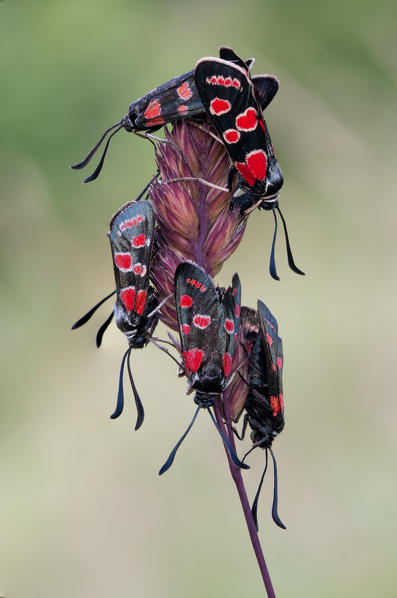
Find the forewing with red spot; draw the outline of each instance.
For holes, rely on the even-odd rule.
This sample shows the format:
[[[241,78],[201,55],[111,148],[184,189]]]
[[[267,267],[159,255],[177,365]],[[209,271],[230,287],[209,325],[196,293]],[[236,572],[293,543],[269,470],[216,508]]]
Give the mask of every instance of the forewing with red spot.
[[[260,322],[262,339],[262,343],[264,350],[264,370],[266,371],[267,385],[267,390],[266,395],[270,403],[274,417],[283,418],[283,399],[282,376],[283,358],[282,341],[278,334],[278,325],[276,320],[264,303],[258,300],[258,311]]]
[[[231,365],[234,355],[236,344],[239,324],[241,300],[241,284],[238,274],[234,274],[232,281],[232,286],[228,288],[224,295],[222,300],[223,316],[223,330],[226,334],[226,341],[224,361],[224,373],[226,377],[230,375],[231,371]]]
[[[118,211],[111,220],[109,236],[113,260],[117,297],[116,305],[119,310],[116,314],[116,323],[121,318],[123,322],[123,331],[125,331],[125,323],[126,319],[132,327],[137,326],[141,318],[148,313],[149,274],[154,234],[154,217],[152,207],[149,201],[141,201],[137,202],[129,202]]]
[[[183,357],[190,386],[197,390],[214,393],[222,391],[225,379],[223,368],[223,360],[226,344],[226,333],[220,330],[223,320],[223,312],[218,295],[211,277],[199,266],[191,262],[182,262],[176,269],[174,282],[175,298]]]

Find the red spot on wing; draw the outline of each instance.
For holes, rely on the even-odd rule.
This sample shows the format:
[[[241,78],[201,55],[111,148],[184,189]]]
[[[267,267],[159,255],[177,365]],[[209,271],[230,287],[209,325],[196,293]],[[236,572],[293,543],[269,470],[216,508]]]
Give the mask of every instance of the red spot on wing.
[[[193,318],[193,323],[195,327],[200,329],[203,330],[209,326],[211,322],[211,317],[208,315],[196,314]]]
[[[271,406],[273,410],[272,416],[276,416],[277,414],[280,410],[280,406],[278,397],[271,396],[270,399]]]
[[[246,155],[246,162],[251,172],[256,179],[261,180],[265,180],[266,176],[267,168],[267,158],[265,152],[262,150],[255,150]]]
[[[234,321],[231,319],[226,318],[224,323],[225,329],[229,334],[232,334],[234,331]]]
[[[241,131],[247,132],[256,130],[257,124],[257,111],[253,107],[249,107],[242,113],[237,116],[235,121],[236,123],[236,127]]]
[[[132,258],[130,254],[128,253],[116,253],[115,256],[115,262],[119,270],[125,272],[129,271],[132,265]]]
[[[232,291],[232,295],[235,296],[237,292],[238,289],[236,288],[235,287]]]
[[[240,313],[240,307],[237,303],[235,306],[235,317],[238,318]]]
[[[231,77],[226,77],[224,83],[225,87],[228,87],[232,85],[232,81]]]
[[[187,356],[188,365],[191,371],[192,372],[196,372],[199,368],[202,362],[203,356],[204,356],[204,352],[200,349],[192,349],[188,351]]]
[[[197,281],[195,286],[196,288],[200,288],[201,287],[201,283],[198,281]]]
[[[224,353],[223,358],[223,367],[224,373],[226,377],[229,376],[231,370],[232,364],[232,358],[230,354],[228,353]]]
[[[161,113],[161,107],[160,103],[158,99],[155,99],[150,102],[147,108],[144,113],[144,117],[148,120],[154,119],[154,118],[158,117]]]
[[[279,395],[279,400],[281,411],[282,414],[284,411],[284,406],[283,395],[281,392]]]
[[[146,239],[146,235],[144,233],[140,233],[140,234],[132,238],[131,243],[134,248],[140,248],[145,246]]]
[[[146,266],[141,264],[142,263],[138,263],[134,265],[133,270],[136,275],[140,275],[142,277],[146,274],[146,270],[147,270]]]
[[[140,290],[137,294],[136,301],[135,310],[138,314],[142,314],[145,306],[147,294],[145,290]]]
[[[177,88],[177,92],[179,97],[184,100],[189,100],[193,95],[193,93],[187,81],[185,81],[182,85]]]
[[[191,279],[190,284],[193,286],[195,286],[197,281],[195,280],[197,279]]]
[[[235,165],[237,169],[249,185],[252,186],[255,184],[255,178],[252,174],[248,166],[244,163],[242,163],[236,162]]]
[[[149,127],[157,125],[161,125],[165,122],[163,118],[161,117],[156,118],[152,119],[146,123],[146,126]]]
[[[218,76],[218,82],[217,80],[218,85],[220,85],[224,86],[225,82],[224,77],[221,75]]]
[[[188,335],[190,331],[191,328],[190,327],[188,324],[184,324],[181,326],[181,330],[184,335]]]
[[[275,373],[277,370],[277,369],[275,365],[273,363],[272,365],[272,369]]]
[[[210,82],[212,83],[210,84],[214,84],[213,85],[217,83],[217,78],[214,74],[211,78]]]
[[[266,334],[266,339],[269,345],[271,346],[273,342],[273,340],[271,336],[267,333]]]
[[[180,307],[185,308],[189,308],[192,306],[193,300],[189,295],[188,295],[185,294],[180,297],[179,302]]]
[[[188,106],[183,104],[179,106],[178,109],[177,108],[179,114],[184,115],[188,113]]]
[[[228,129],[223,133],[223,137],[226,142],[227,143],[231,144],[236,143],[240,140],[241,135],[240,135],[239,131],[238,131],[234,129]]]
[[[130,228],[143,221],[144,219],[143,215],[139,215],[129,220],[127,220],[121,223],[119,227],[121,231]]]
[[[230,101],[215,97],[210,103],[210,110],[211,114],[218,116],[225,114],[230,111],[231,107],[231,105]]]
[[[281,357],[277,357],[277,366],[280,371],[282,368],[283,362]]]
[[[136,290],[135,292],[135,287],[131,286],[133,287],[128,287],[124,289],[120,292],[120,298],[125,307],[125,309],[129,312],[133,311]]]
[[[205,292],[207,290],[205,286],[203,285],[201,285],[200,290],[201,292]]]
[[[232,85],[238,89],[239,89],[241,85],[239,80],[235,78],[234,78],[232,82]]]
[[[259,119],[259,123],[264,132],[265,134],[266,132],[266,130],[265,125],[262,119]]]

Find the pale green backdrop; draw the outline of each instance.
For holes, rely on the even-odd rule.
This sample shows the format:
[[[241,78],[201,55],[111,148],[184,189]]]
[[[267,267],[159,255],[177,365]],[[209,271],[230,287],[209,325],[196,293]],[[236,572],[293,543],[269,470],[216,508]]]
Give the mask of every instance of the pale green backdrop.
[[[260,296],[277,316],[284,341],[286,428],[275,444],[280,476],[280,512],[288,531],[277,529],[270,520],[271,476],[265,485],[260,508],[260,535],[278,598],[392,598],[397,595],[396,555],[396,289],[395,96],[397,76],[395,46],[396,4],[392,2],[291,0],[190,2],[7,1],[0,3],[1,84],[1,292],[0,539],[0,594],[10,598],[195,598],[263,596],[263,590],[219,437],[206,417],[200,417],[169,473],[161,479],[156,473],[192,415],[192,398],[184,398],[185,381],[176,379],[174,364],[150,347],[132,357],[148,418],[139,433],[133,431],[135,413],[130,399],[122,418],[111,422],[108,417],[114,408],[118,373],[125,340],[113,326],[98,352],[93,340],[102,316],[72,334],[70,324],[114,285],[106,231],[112,212],[136,195],[155,170],[151,144],[121,132],[114,140],[101,178],[89,185],[81,186],[82,174],[66,168],[83,157],[104,129],[124,115],[129,103],[166,80],[192,68],[199,57],[216,54],[219,44],[232,45],[242,57],[256,56],[253,72],[278,74],[282,88],[266,115],[286,181],[281,197],[297,262],[308,273],[304,279],[287,270],[282,237],[277,248],[281,283],[271,281],[267,269],[273,218],[261,212],[251,218],[243,243],[216,280],[225,285],[237,269],[243,283],[243,302],[252,306]],[[258,451],[246,480],[251,497],[255,491],[264,458]]]

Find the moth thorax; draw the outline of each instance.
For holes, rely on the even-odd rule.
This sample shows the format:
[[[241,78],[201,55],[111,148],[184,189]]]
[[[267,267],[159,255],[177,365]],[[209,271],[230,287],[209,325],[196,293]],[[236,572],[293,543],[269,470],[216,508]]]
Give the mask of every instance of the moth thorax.
[[[199,391],[197,391],[194,398],[194,402],[201,407],[206,408],[212,406],[214,403],[218,393],[206,393]]]
[[[127,113],[122,120],[122,125],[125,129],[127,132],[131,132],[134,130],[134,126],[129,113]]]

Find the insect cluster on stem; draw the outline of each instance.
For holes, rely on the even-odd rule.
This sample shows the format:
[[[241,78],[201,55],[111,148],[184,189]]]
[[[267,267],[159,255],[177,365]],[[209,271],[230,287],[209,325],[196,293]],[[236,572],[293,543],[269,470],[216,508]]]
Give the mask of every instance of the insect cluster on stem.
[[[94,173],[85,182],[96,179],[101,170],[111,137],[121,128],[147,138],[154,144],[157,172],[137,199],[124,205],[111,219],[109,235],[114,272],[115,289],[86,313],[72,328],[77,328],[86,323],[103,303],[115,294],[116,300],[113,310],[97,332],[97,347],[112,318],[128,340],[128,347],[122,358],[114,419],[122,413],[124,404],[123,376],[126,363],[137,409],[136,430],[144,423],[144,408],[133,378],[130,361],[132,351],[152,343],[177,362],[179,375],[185,376],[197,407],[192,420],[158,473],[163,474],[173,463],[177,451],[202,410],[207,411],[223,442],[232,468],[250,469],[244,460],[255,447],[265,450],[266,464],[251,510],[257,527],[257,505],[270,451],[274,466],[274,487],[272,517],[277,525],[285,527],[277,513],[277,469],[271,443],[284,427],[284,409],[282,387],[283,353],[276,319],[260,300],[256,310],[241,305],[242,288],[237,273],[227,289],[215,286],[214,278],[241,241],[249,215],[258,207],[272,210],[276,222],[270,261],[270,274],[277,279],[274,255],[277,226],[276,210],[280,214],[285,232],[288,261],[292,270],[302,275],[292,257],[285,221],[277,205],[283,177],[262,112],[278,91],[278,80],[272,75],[250,76],[253,60],[242,61],[230,48],[221,47],[220,58],[201,58],[194,69],[161,85],[130,105],[127,115],[118,123],[108,129],[86,159],[71,168],[79,169],[86,166],[109,133],[104,152]],[[243,438],[247,424],[251,429],[252,447],[241,460],[237,455],[235,437]],[[170,333],[167,340],[154,336],[158,320],[180,335],[178,339]],[[243,415],[242,437],[232,425]],[[164,139],[152,134],[164,126]]]

